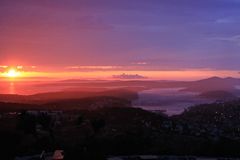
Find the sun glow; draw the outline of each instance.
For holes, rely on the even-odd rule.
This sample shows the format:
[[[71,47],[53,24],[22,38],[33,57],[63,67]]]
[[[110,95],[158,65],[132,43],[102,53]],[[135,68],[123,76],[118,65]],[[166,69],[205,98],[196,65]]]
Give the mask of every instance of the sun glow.
[[[20,72],[18,72],[18,71],[14,69],[10,69],[10,71],[9,69],[5,75],[7,77],[11,78],[15,78],[20,76]]]

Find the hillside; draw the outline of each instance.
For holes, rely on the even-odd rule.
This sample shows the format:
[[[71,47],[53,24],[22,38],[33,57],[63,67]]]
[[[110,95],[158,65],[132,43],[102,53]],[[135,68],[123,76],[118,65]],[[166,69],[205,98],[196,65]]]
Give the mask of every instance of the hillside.
[[[34,153],[40,153],[44,149],[53,150],[56,146],[60,146],[66,153],[66,159],[96,159],[95,156],[100,157],[105,157],[109,155],[136,155],[140,154],[175,155],[223,156],[230,156],[228,157],[240,156],[240,134],[239,130],[240,122],[240,100],[221,103],[206,104],[194,106],[179,116],[170,117],[145,111],[141,109],[128,107],[120,107],[114,104],[110,107],[97,108],[93,110],[64,110],[60,115],[57,126],[42,128],[40,132],[35,130],[37,123],[52,125],[49,121],[44,121],[51,119],[46,115],[41,115],[36,116],[23,113],[15,117],[11,115],[8,118],[6,114],[1,120],[0,127],[5,132],[1,132],[0,140],[6,142],[6,137],[12,140],[6,145],[1,143],[0,148],[7,148],[6,154],[20,155],[23,153],[28,155]],[[59,102],[59,104],[72,106],[80,102],[78,101],[72,101]],[[102,98],[95,98],[93,99],[85,99],[82,101],[97,101]],[[15,127],[20,124],[20,128]],[[28,147],[24,147],[27,143]]]
[[[218,102],[210,104],[204,104],[195,106],[188,108],[185,112],[178,116],[181,119],[183,119],[190,122],[196,122],[203,125],[206,124],[211,125],[209,124],[223,126],[225,125],[229,127],[232,126],[240,126],[240,99],[237,99],[239,100],[235,100],[226,102]]]
[[[9,112],[20,112],[23,110],[61,110],[65,111],[78,110],[93,110],[101,108],[122,107],[130,107],[132,103],[128,100],[120,98],[113,97],[99,96],[97,97],[90,97],[78,99],[68,99],[55,101],[50,103],[42,104],[32,104],[16,103],[0,102],[0,113]]]
[[[5,102],[18,103],[37,104],[43,104],[60,100],[77,99],[85,98],[89,97],[108,96],[125,99],[130,100],[135,99],[138,97],[137,92],[126,89],[110,89],[112,90],[94,91],[68,91],[52,92],[42,93],[31,95],[18,95],[4,94],[0,94],[0,101]]]
[[[186,89],[184,89],[185,91],[200,92],[216,91],[221,90],[228,91],[232,92],[236,90],[236,86],[240,85],[240,79],[230,77],[226,78],[212,77],[210,78],[197,81],[191,82],[187,85]]]
[[[232,100],[237,98],[238,97],[233,94],[233,93],[226,91],[220,90],[216,90],[218,91],[212,91],[204,92],[199,95],[199,97],[204,98],[210,99],[221,100]]]

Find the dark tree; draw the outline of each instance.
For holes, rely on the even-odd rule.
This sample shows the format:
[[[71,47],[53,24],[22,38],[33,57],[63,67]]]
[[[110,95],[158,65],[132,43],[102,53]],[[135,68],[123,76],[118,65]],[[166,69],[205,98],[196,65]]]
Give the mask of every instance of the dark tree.
[[[18,127],[19,129],[24,131],[27,134],[31,134],[35,135],[36,133],[36,118],[35,116],[30,114],[25,111],[21,111],[23,112],[19,115],[18,123]]]
[[[94,133],[96,133],[100,131],[100,129],[104,128],[106,123],[105,124],[105,120],[104,119],[94,118],[96,119],[92,119],[91,122],[92,127],[94,131]]]

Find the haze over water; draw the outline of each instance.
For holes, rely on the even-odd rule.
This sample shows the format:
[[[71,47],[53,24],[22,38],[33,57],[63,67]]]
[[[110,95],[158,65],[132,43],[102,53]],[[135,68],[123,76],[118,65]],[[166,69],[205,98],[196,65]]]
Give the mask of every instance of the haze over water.
[[[168,115],[174,115],[182,113],[185,109],[192,106],[197,104],[208,103],[215,101],[198,97],[199,93],[198,92],[194,92],[180,91],[184,88],[173,88],[163,89],[159,88],[161,89],[155,89],[147,90],[139,92],[139,99],[133,102],[134,106],[137,107],[147,110],[157,112],[162,111],[162,112],[167,114]]]
[[[194,92],[180,91],[185,88],[169,88],[165,89],[161,88],[155,88],[157,89],[144,90],[138,92],[138,99],[133,101],[133,106],[139,108],[155,112],[159,112],[160,111],[165,113],[169,115],[173,115],[182,113],[186,108],[197,104],[214,102],[213,100],[205,99],[197,97],[198,92]],[[9,94],[30,95],[40,93],[56,92],[65,91],[74,88],[79,88],[78,84],[71,84],[71,86],[60,85],[49,84],[45,82],[33,82],[29,83],[11,82],[0,83],[0,94]]]

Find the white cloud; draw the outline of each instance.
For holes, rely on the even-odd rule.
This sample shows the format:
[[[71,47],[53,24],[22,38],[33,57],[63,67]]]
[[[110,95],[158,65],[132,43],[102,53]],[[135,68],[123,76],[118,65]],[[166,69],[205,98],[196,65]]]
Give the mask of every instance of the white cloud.
[[[236,21],[232,18],[220,18],[216,20],[215,23],[222,24],[233,23]]]
[[[138,65],[147,65],[149,63],[142,61],[138,61],[140,62],[134,62],[131,64]]]
[[[211,40],[226,41],[235,43],[240,46],[240,35],[234,35],[236,36],[226,37],[218,37],[210,38]]]

